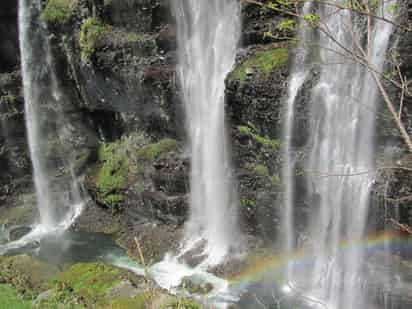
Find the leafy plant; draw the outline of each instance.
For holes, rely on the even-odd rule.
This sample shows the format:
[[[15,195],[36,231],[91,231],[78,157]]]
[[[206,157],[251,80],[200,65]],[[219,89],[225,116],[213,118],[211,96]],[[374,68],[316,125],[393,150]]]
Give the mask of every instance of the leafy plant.
[[[98,43],[106,29],[106,26],[98,19],[94,17],[90,17],[82,24],[80,34],[79,42],[83,59],[85,60],[90,58],[94,53],[97,47]]]
[[[277,28],[282,31],[287,30],[294,30],[296,27],[296,21],[292,19],[283,19],[277,26]]]

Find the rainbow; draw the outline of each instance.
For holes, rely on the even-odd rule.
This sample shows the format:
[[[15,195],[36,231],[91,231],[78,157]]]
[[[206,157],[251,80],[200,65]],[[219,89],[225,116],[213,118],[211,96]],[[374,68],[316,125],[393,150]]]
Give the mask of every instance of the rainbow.
[[[258,282],[269,273],[274,276],[274,280],[279,283],[282,284],[284,280],[283,275],[283,270],[291,263],[301,265],[310,264],[314,259],[314,254],[306,250],[299,250],[290,254],[286,254],[267,256],[255,256],[250,258],[249,265],[241,272],[228,279],[231,285],[235,287],[243,287]],[[384,233],[376,235],[370,236],[361,240],[343,240],[340,246],[342,251],[354,249],[361,247],[365,249],[368,252],[372,252],[375,250],[382,250],[386,245],[395,246],[411,247],[411,253],[412,251],[412,236],[408,237],[401,237],[393,233]]]

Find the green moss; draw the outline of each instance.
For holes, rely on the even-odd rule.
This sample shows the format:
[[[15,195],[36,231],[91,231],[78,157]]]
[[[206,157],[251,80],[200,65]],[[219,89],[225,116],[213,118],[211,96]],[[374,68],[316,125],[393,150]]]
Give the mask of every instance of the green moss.
[[[17,97],[15,95],[7,94],[8,95],[1,96],[0,99],[0,104],[4,103],[11,104],[15,104],[17,101]]]
[[[280,146],[280,141],[276,139],[270,139],[257,134],[255,130],[247,126],[238,126],[238,130],[240,134],[249,136],[250,137],[256,142],[262,146],[268,148],[273,151],[279,150]]]
[[[188,299],[179,299],[177,298],[174,300],[169,304],[165,305],[162,309],[170,308],[177,309],[203,309],[204,307],[192,300]]]
[[[144,37],[143,36],[133,32],[127,32],[126,34],[125,32],[125,37],[128,42],[138,42],[142,41]]]
[[[138,160],[143,161],[150,161],[148,162],[154,161],[159,158],[160,158],[162,154],[172,151],[176,151],[178,148],[178,143],[177,141],[173,139],[165,138],[156,143],[147,145],[138,150],[137,155]]]
[[[95,51],[98,43],[102,36],[106,28],[106,26],[98,19],[94,17],[90,17],[82,24],[80,32],[79,44],[81,49],[82,58],[87,59],[91,57]]]
[[[279,176],[277,175],[272,175],[274,176],[270,176],[270,181],[272,186],[275,187],[279,187],[281,184],[281,180]]]
[[[281,181],[279,176],[276,174],[272,175],[267,166],[263,164],[259,164],[255,163],[256,164],[247,164],[246,167],[251,173],[250,177],[254,179],[253,183],[259,187],[271,190],[276,189],[281,185]],[[246,205],[249,206],[251,205]]]
[[[63,273],[59,274],[55,280],[56,291],[60,297],[60,301],[64,303],[70,302],[70,298],[74,297],[80,299],[85,303],[86,307],[96,307],[96,305],[103,306],[109,304],[109,290],[120,283],[122,279],[122,273],[119,269],[100,263],[87,263],[85,264],[76,264]]]
[[[135,183],[134,187],[134,191],[140,194],[144,192],[145,190],[145,186],[143,182],[138,181],[138,182]]]
[[[2,284],[0,284],[0,309],[28,309],[33,308],[33,307],[30,302],[29,302],[25,300],[10,286]]]
[[[74,0],[48,0],[46,7],[42,13],[41,18],[46,22],[50,24],[57,25],[63,25],[69,23],[72,17],[76,1]]]
[[[151,308],[147,306],[149,302],[153,299],[154,295],[150,292],[146,292],[136,296],[133,298],[126,298],[116,299],[112,301],[110,305],[106,307],[103,308],[105,309],[140,309]]]
[[[128,173],[128,160],[121,150],[122,150],[118,143],[111,143],[109,144],[102,144],[99,149],[99,159],[103,164],[98,172],[96,179],[96,189],[97,197],[107,205],[113,208],[118,208],[123,201],[123,195],[122,193],[127,183]]]
[[[35,307],[33,308],[40,309],[76,309],[85,309],[85,306],[78,304],[78,300],[72,295],[70,290],[67,290],[63,291],[55,291],[48,299],[44,299],[40,301],[35,303]]]
[[[241,199],[240,202],[241,207],[244,208],[256,208],[257,205],[256,200],[246,199]]]
[[[255,173],[257,176],[262,177],[269,177],[269,171],[267,167],[265,165],[261,164],[258,164],[253,167],[254,174]]]
[[[114,0],[104,0],[103,5],[106,7],[111,6],[113,1]]]
[[[244,135],[248,135],[248,136],[253,134],[253,130],[250,128],[246,126],[238,126],[238,130],[240,134]]]
[[[289,52],[287,48],[277,48],[272,50],[260,51],[258,52],[250,58],[246,60],[241,64],[230,74],[229,79],[236,80],[245,81],[249,70],[254,71],[256,70],[262,72],[266,79],[272,71],[282,65],[286,64],[289,58]]]

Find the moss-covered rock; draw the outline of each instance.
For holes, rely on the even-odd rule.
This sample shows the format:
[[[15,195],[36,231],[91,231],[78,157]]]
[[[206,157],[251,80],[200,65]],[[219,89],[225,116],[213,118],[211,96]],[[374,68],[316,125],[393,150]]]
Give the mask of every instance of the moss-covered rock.
[[[99,42],[103,36],[106,28],[102,21],[95,17],[90,17],[84,21],[80,29],[79,44],[81,51],[82,58],[85,60],[89,59],[95,52]]]
[[[251,76],[257,73],[261,73],[266,79],[273,70],[287,63],[289,59],[289,52],[288,48],[281,47],[281,48],[270,49],[268,50],[258,51],[253,55],[245,60],[239,65],[235,69],[228,77],[229,80],[238,80],[241,82],[245,81],[249,75]]]
[[[263,46],[253,46],[244,51],[240,54],[238,63],[227,77],[226,82],[227,114],[235,126],[253,123],[260,135],[272,138],[281,136],[282,125],[283,98],[286,92],[289,69],[291,46],[286,43],[277,43]]]
[[[128,159],[125,155],[120,146],[119,143],[107,143],[101,145],[98,152],[99,161],[103,164],[101,166],[95,173],[95,184],[97,199],[102,203],[114,209],[118,208],[124,199],[123,192],[127,183],[129,168],[129,163]]]
[[[156,143],[150,144],[145,146],[138,151],[136,155],[138,160],[141,161],[149,162],[153,162],[158,159],[163,155],[169,152],[178,150],[178,143],[175,139],[165,138]]]
[[[140,33],[129,31],[111,26],[105,26],[103,31],[100,36],[95,47],[104,47],[105,50],[115,51],[121,49],[122,53],[133,52],[135,56],[142,57],[152,57],[157,55],[157,49],[156,38],[153,34]],[[102,58],[101,61],[105,61],[106,52],[101,53],[103,54],[98,54],[98,57]]]
[[[75,264],[67,270],[57,275],[55,282],[55,286],[56,292],[59,296],[61,302],[66,303],[70,302],[75,298],[87,307],[94,307],[109,304],[109,291],[112,288],[122,280],[124,272],[119,269],[100,263],[92,263],[90,264]]]
[[[0,297],[0,309],[38,309],[42,308],[83,309],[87,308],[108,309],[134,309],[157,308],[199,309],[203,308],[190,299],[183,299],[174,297],[157,288],[151,281],[115,267],[100,263],[84,263],[76,264],[57,274],[52,275],[45,264],[39,273],[39,262],[26,256],[18,257],[0,258]],[[29,284],[38,281],[42,283],[37,285]],[[34,267],[35,271],[29,269],[30,265]]]
[[[179,151],[179,144],[176,140],[168,138],[162,139],[156,142],[152,142],[150,138],[137,134],[133,134],[112,143],[102,143],[98,152],[98,163],[89,171],[87,179],[87,186],[98,203],[106,206],[114,210],[120,210],[127,200],[133,201],[134,207],[140,202],[135,200],[137,197],[140,201],[142,195],[147,189],[160,186],[171,189],[184,186],[179,183],[184,183],[185,174],[179,170],[174,169],[175,174],[170,174],[169,169],[163,168],[164,161],[157,163],[160,159],[170,160],[169,154]],[[165,202],[170,201],[169,197],[165,196]],[[176,181],[176,185],[168,184]],[[166,164],[171,167],[171,162]],[[162,174],[161,170],[165,170]]]
[[[103,309],[142,309],[149,308],[148,306],[154,296],[154,293],[150,292],[144,292],[132,298],[119,298],[114,300],[109,303],[111,304],[102,308]]]
[[[251,138],[255,142],[262,147],[263,147],[268,151],[276,151],[280,150],[280,141],[277,139],[271,139],[265,136],[260,135],[257,133],[255,128],[251,126],[238,126],[237,128],[241,136],[247,137]]]
[[[41,291],[47,286],[47,282],[54,276],[58,269],[50,265],[43,263],[36,259],[27,255],[19,255],[21,256],[0,257],[0,281],[2,281],[13,286],[18,292],[29,298]]]
[[[278,200],[282,193],[280,177],[281,165],[281,144],[278,138],[272,138],[267,135],[262,133],[253,123],[249,122],[244,125],[240,125],[232,130],[234,145],[234,154],[235,164],[239,166],[238,170],[239,190],[240,214],[246,230],[248,233],[262,237],[273,237],[277,225],[275,222],[279,216],[278,207]]]
[[[53,291],[50,296],[43,300],[38,305],[42,308],[54,308],[53,306],[58,304],[64,308],[84,308],[115,309],[135,309],[156,308],[185,308],[189,309],[196,308],[202,308],[198,305],[196,307],[194,302],[185,299],[179,300],[156,288],[150,280],[147,280],[142,277],[137,277],[126,271],[101,263],[80,263],[72,266],[68,269],[57,275],[51,283],[53,287]],[[126,293],[122,293],[119,289],[120,286],[127,287]],[[183,305],[175,307],[178,301]],[[129,277],[135,277],[130,280]]]
[[[79,0],[48,0],[45,8],[42,13],[41,18],[46,22],[55,26],[60,25],[64,25],[70,22],[74,12],[75,7],[78,1]]]
[[[204,309],[204,307],[198,303],[189,299],[177,298],[171,302],[165,304],[162,308],[163,309],[171,308],[174,309]]]

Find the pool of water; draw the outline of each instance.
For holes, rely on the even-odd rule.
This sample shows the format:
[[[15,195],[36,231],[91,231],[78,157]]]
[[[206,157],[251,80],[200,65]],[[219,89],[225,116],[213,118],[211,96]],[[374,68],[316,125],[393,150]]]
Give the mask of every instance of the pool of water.
[[[36,257],[40,260],[56,266],[68,266],[76,263],[89,262],[104,261],[107,256],[113,255],[120,256],[125,255],[125,250],[119,247],[111,236],[99,233],[87,233],[71,230],[67,230],[59,232],[46,234],[37,239],[33,237],[32,241],[21,242],[22,246],[18,247],[12,247],[3,254],[8,255],[28,254]]]
[[[213,305],[213,308],[226,308],[231,304],[235,304],[240,309],[260,308],[277,309],[320,309],[328,308],[325,304],[312,298],[306,293],[280,281],[282,269],[270,270],[265,271],[253,280],[227,281],[212,274],[201,268],[192,268],[178,262],[175,258],[168,256],[162,261],[145,270],[135,261],[126,255],[125,250],[117,245],[113,237],[109,235],[98,233],[88,233],[72,230],[45,232],[35,230],[16,242],[0,245],[0,252],[5,255],[29,254],[45,262],[60,267],[66,267],[76,263],[95,262],[99,261],[143,275],[147,274],[155,280],[160,287],[167,289],[172,293],[193,296],[203,303]],[[371,305],[363,309],[411,309],[412,305],[409,297],[403,297],[412,291],[412,285],[404,282],[400,278],[406,277],[405,270],[403,276],[393,275],[390,279],[389,286],[398,293],[391,293],[378,287],[374,288],[372,284],[365,288],[365,293],[372,296]],[[178,287],[184,277],[192,277],[201,282],[207,282],[212,284],[214,288],[208,295],[192,295]],[[377,282],[380,277],[385,277],[382,271],[395,272],[390,266],[384,267],[380,262],[381,267],[375,266],[380,263],[376,261],[368,267],[373,270],[371,276],[373,282]],[[7,230],[3,228],[0,233],[2,238],[7,238]]]

